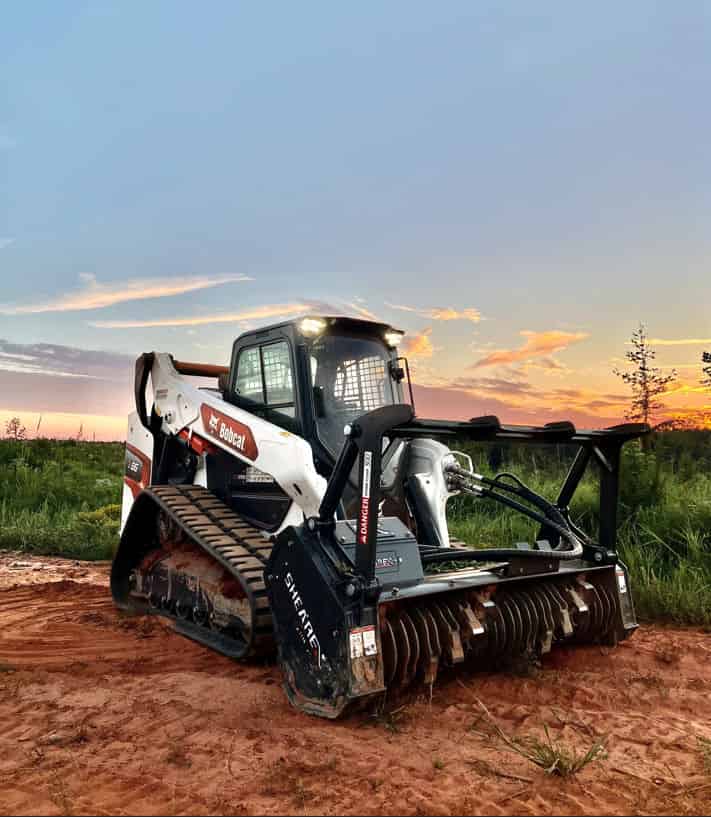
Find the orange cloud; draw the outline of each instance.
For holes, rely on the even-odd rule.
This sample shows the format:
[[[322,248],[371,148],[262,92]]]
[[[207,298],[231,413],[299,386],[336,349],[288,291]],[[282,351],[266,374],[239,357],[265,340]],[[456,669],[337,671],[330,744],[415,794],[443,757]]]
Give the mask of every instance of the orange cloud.
[[[676,395],[707,394],[709,390],[706,386],[700,384],[694,381],[681,381],[670,384],[663,393],[666,396]]]
[[[452,383],[452,388],[459,389],[479,398],[493,398],[513,408],[525,408],[533,412],[562,414],[568,411],[583,412],[589,416],[621,417],[630,400],[624,395],[604,394],[588,389],[575,387],[547,389],[535,387],[525,381],[507,381],[495,378],[459,378]]]
[[[516,349],[503,349],[495,350],[468,368],[478,368],[497,365],[507,365],[517,362],[529,361],[536,358],[546,358],[550,369],[551,362],[550,355],[563,350],[572,344],[584,340],[589,337],[588,333],[581,332],[575,333],[553,330],[538,332],[524,330],[519,333],[526,339],[522,346]]]
[[[680,409],[670,412],[663,424],[673,428],[686,428],[707,430],[711,431],[711,409]]]
[[[222,313],[214,315],[190,317],[180,317],[140,321],[128,320],[94,321],[89,324],[97,328],[138,328],[200,326],[221,323],[237,323],[242,321],[266,319],[270,318],[291,316],[309,311],[312,307],[306,303],[292,303],[261,306],[235,313]]]
[[[480,392],[458,388],[455,384],[451,387],[425,386],[416,381],[414,388],[418,416],[439,419],[468,419],[472,417],[491,414],[498,415],[502,422],[538,425],[557,420],[570,420],[579,428],[591,427],[596,428],[612,425],[622,420],[623,408],[618,408],[613,401],[601,401],[600,406],[585,400],[586,395],[576,390],[562,390],[546,395],[531,394],[528,398],[512,400],[510,394],[493,389]]]
[[[428,358],[432,357],[434,350],[431,340],[431,328],[429,327],[421,332],[411,336],[406,336],[404,340],[401,348],[404,354],[412,358]]]
[[[64,295],[53,301],[22,305],[0,305],[0,314],[9,315],[35,314],[53,312],[83,311],[106,308],[118,304],[131,301],[174,296],[233,283],[253,280],[247,276],[239,274],[230,275],[197,276],[177,278],[134,279],[123,282],[104,284],[98,283],[93,275],[80,275],[85,284],[83,289]]]
[[[417,308],[404,305],[398,305],[386,303],[389,308],[414,313],[431,320],[440,320],[444,321],[459,320],[468,320],[475,323],[480,321],[482,316],[479,310],[474,308],[466,308],[458,310],[451,307]]]
[[[673,339],[664,339],[654,338],[649,340],[649,345],[666,346],[702,345],[711,345],[711,338],[695,338]]]

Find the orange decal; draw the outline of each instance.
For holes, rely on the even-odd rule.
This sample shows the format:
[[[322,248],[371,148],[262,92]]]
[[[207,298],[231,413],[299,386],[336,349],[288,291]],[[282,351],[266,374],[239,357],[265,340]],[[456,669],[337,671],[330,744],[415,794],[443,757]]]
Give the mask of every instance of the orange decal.
[[[150,484],[151,476],[151,460],[142,452],[137,448],[127,443],[126,448],[124,482],[131,490],[134,498],[138,496],[144,488]]]

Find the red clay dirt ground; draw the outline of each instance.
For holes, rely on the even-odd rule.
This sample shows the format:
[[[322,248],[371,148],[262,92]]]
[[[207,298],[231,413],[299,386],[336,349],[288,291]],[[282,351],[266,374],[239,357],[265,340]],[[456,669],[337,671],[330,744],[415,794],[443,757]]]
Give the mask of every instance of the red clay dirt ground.
[[[108,591],[108,566],[0,553],[0,814],[614,814],[711,814],[711,759],[705,758],[702,738],[711,739],[711,636],[701,631],[645,627],[614,652],[597,647],[557,650],[534,677],[462,674],[437,683],[431,700],[421,692],[399,702],[400,711],[391,717],[360,714],[334,724],[299,714],[288,706],[275,665],[238,665],[180,637],[156,619],[124,618],[113,608]],[[608,735],[608,757],[589,766],[572,779],[555,778],[502,747],[481,715],[480,700],[508,736],[542,735],[545,724],[555,740],[582,752],[599,736]]]

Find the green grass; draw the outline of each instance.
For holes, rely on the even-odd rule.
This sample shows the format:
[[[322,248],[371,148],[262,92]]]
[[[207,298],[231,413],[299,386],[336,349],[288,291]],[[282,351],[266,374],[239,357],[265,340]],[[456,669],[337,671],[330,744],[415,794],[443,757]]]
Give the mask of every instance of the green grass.
[[[551,735],[548,726],[544,724],[544,739],[529,735],[523,738],[507,735],[495,721],[484,704],[478,698],[477,701],[489,728],[491,736],[499,740],[505,749],[518,755],[541,769],[547,774],[566,778],[576,775],[590,764],[603,760],[607,757],[606,751],[607,735],[597,739],[583,752],[554,739]]]
[[[654,449],[645,452],[634,442],[623,449],[618,546],[621,557],[630,569],[633,593],[638,614],[641,618],[666,620],[680,624],[711,625],[711,461],[699,457],[697,470],[691,467],[687,458],[674,451]],[[517,541],[534,541],[537,531],[536,524],[494,502],[461,497],[453,500],[451,530],[460,539],[476,546],[508,546]],[[496,462],[497,468],[493,470],[487,457],[479,450],[474,469],[490,475],[501,469],[512,470],[528,484],[550,499],[554,499],[570,461],[560,453],[546,457],[538,451],[528,453],[520,450],[509,452],[512,461]],[[579,488],[571,508],[572,516],[586,530],[596,532],[598,520],[596,477],[588,476]]]
[[[631,571],[634,599],[641,619],[662,619],[681,624],[711,625],[711,432],[673,432],[657,435],[649,452],[632,443],[623,449],[622,484],[619,513],[619,551]],[[86,559],[110,559],[118,538],[123,466],[123,444],[38,440],[23,442],[0,440],[0,548]],[[571,451],[564,446],[469,447],[478,472],[490,474],[509,469],[545,496],[554,499],[571,459]],[[522,516],[491,501],[459,497],[449,503],[451,528],[455,535],[474,546],[508,546],[519,541],[534,541],[537,526]],[[597,483],[591,475],[582,483],[572,506],[573,517],[587,530],[595,532],[597,525]]]
[[[26,442],[0,441],[0,548],[44,555],[58,555],[90,560],[110,558],[117,542],[120,518],[123,464],[123,445],[116,443],[94,443],[40,439]]]

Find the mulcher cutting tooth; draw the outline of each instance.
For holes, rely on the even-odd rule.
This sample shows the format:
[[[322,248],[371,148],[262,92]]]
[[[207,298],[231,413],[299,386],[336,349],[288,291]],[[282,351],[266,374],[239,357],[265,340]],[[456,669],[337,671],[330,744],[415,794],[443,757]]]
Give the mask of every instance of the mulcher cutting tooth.
[[[562,638],[569,638],[573,633],[573,627],[568,607],[558,590],[555,586],[546,583],[544,590],[551,599],[551,605],[555,621],[560,630]]]
[[[445,605],[441,605],[436,602],[431,602],[432,613],[438,629],[446,663],[451,666],[464,662],[464,654],[458,625]]]
[[[455,603],[456,617],[460,623],[462,634],[462,640],[468,652],[477,652],[477,644],[485,639],[486,633],[484,627],[477,617],[469,602],[465,600]]]
[[[386,619],[381,628],[381,642],[383,655],[384,671],[384,682],[387,687],[391,687],[395,679],[398,665],[398,653],[395,639],[395,635],[390,621]]]
[[[411,617],[406,610],[401,613],[401,620],[407,635],[410,648],[410,658],[406,672],[406,678],[404,682],[404,686],[408,685],[416,678],[420,661],[421,647],[417,630]]]
[[[410,642],[408,630],[403,620],[402,614],[393,618],[392,625],[395,640],[397,647],[397,661],[395,673],[392,685],[395,688],[402,688],[408,685],[410,680],[409,673],[413,651]]]
[[[428,620],[428,614],[419,607],[414,607],[412,611],[412,619],[417,632],[420,649],[420,660],[418,669],[424,684],[431,685],[436,681],[441,654],[435,624]]]
[[[549,653],[552,647],[555,631],[555,623],[550,601],[546,594],[538,588],[535,587],[531,589],[529,594],[535,604],[539,614],[539,620],[541,624],[541,628],[539,632],[539,648],[541,655]]]

